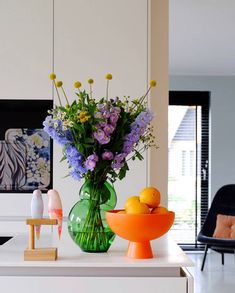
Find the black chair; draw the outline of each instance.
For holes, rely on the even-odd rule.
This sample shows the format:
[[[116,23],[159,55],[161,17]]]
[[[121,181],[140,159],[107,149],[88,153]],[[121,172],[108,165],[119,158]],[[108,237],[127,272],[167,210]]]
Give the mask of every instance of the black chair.
[[[216,238],[212,237],[215,229],[216,225],[217,214],[230,215],[235,216],[235,184],[230,184],[222,187],[216,193],[211,205],[204,223],[200,232],[198,235],[197,240],[205,245],[205,250],[201,268],[201,271],[203,271],[206,259],[207,252],[209,248],[217,252],[221,253],[222,261],[223,266],[224,264],[224,253],[235,253],[235,239]]]

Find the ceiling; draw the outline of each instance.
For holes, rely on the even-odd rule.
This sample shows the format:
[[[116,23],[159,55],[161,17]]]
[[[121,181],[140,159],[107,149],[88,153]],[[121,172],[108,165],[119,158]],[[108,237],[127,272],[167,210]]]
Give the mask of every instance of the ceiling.
[[[169,51],[170,75],[235,75],[235,0],[169,0],[170,6],[169,14],[170,19],[169,28]]]

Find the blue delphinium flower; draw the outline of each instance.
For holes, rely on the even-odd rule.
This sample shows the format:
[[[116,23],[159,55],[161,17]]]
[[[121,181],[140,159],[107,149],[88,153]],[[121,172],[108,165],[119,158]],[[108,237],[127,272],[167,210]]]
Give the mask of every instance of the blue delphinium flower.
[[[75,146],[71,144],[71,145],[68,146],[65,151],[65,154],[69,164],[73,169],[72,173],[74,171],[82,175],[83,174],[87,173],[88,169],[85,167],[84,166],[84,161],[82,156]]]
[[[140,137],[145,133],[150,122],[153,118],[153,114],[148,110],[147,110],[140,113],[132,124],[130,133],[125,136],[123,145],[122,152],[116,155],[112,164],[112,168],[115,169],[120,169],[124,164],[126,156],[131,153],[134,149],[135,144],[139,141]]]
[[[133,149],[135,144],[139,141],[140,137],[144,134],[149,124],[153,118],[153,117],[152,113],[148,110],[147,110],[140,113],[132,124],[131,127],[131,132],[124,137],[124,141],[123,150],[126,154],[129,154]]]
[[[72,141],[72,134],[70,130],[68,129],[64,130],[62,126],[62,121],[58,119],[53,119],[52,116],[47,116],[44,122],[43,123],[44,127],[44,131],[46,131],[51,137],[53,139],[58,143],[61,145],[64,145]]]
[[[114,159],[111,165],[112,168],[115,169],[121,169],[119,168],[123,167],[125,160],[127,154],[125,153],[122,153],[115,155]]]

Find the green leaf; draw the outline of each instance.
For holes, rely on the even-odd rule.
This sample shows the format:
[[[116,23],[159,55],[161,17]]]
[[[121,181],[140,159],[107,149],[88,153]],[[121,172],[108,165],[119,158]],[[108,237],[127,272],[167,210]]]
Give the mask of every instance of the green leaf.
[[[90,137],[86,138],[85,137],[85,141],[84,139],[85,143],[89,143],[87,144],[91,143],[94,143],[94,139],[92,138],[88,138]]]
[[[118,177],[121,181],[126,175],[126,173],[129,169],[128,164],[125,162],[124,166],[120,169],[118,176]]]
[[[135,155],[139,160],[143,160],[144,158],[136,149],[135,151]]]
[[[84,154],[84,148],[82,144],[76,144],[76,147],[81,154]]]
[[[64,155],[60,160],[60,162],[61,162],[67,159],[68,158]]]
[[[84,143],[82,144],[84,148],[93,148],[95,146],[92,144],[88,144]]]
[[[73,127],[73,128],[82,132],[84,132],[84,130],[82,126],[78,124],[74,124]]]

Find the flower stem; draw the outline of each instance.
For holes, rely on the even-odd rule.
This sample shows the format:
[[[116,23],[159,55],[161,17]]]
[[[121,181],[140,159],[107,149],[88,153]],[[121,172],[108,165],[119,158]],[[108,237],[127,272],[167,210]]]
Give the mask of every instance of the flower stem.
[[[61,99],[56,85],[55,80],[53,80],[54,86],[56,90],[59,101],[61,107],[62,106]]]
[[[92,100],[92,85],[90,83],[90,97]]]
[[[77,234],[77,240],[86,251],[95,251],[101,249],[101,250],[105,248],[107,246],[108,242],[108,236],[106,235],[104,227],[102,221],[100,206],[100,192],[101,192],[99,184],[94,184],[92,187],[89,202],[89,209],[87,214],[83,225],[82,232]]]
[[[66,94],[64,90],[63,86],[61,87],[65,98],[67,103],[68,106],[69,104],[69,102]]]
[[[108,92],[109,84],[109,80],[107,80],[106,91],[106,101],[108,101]]]

